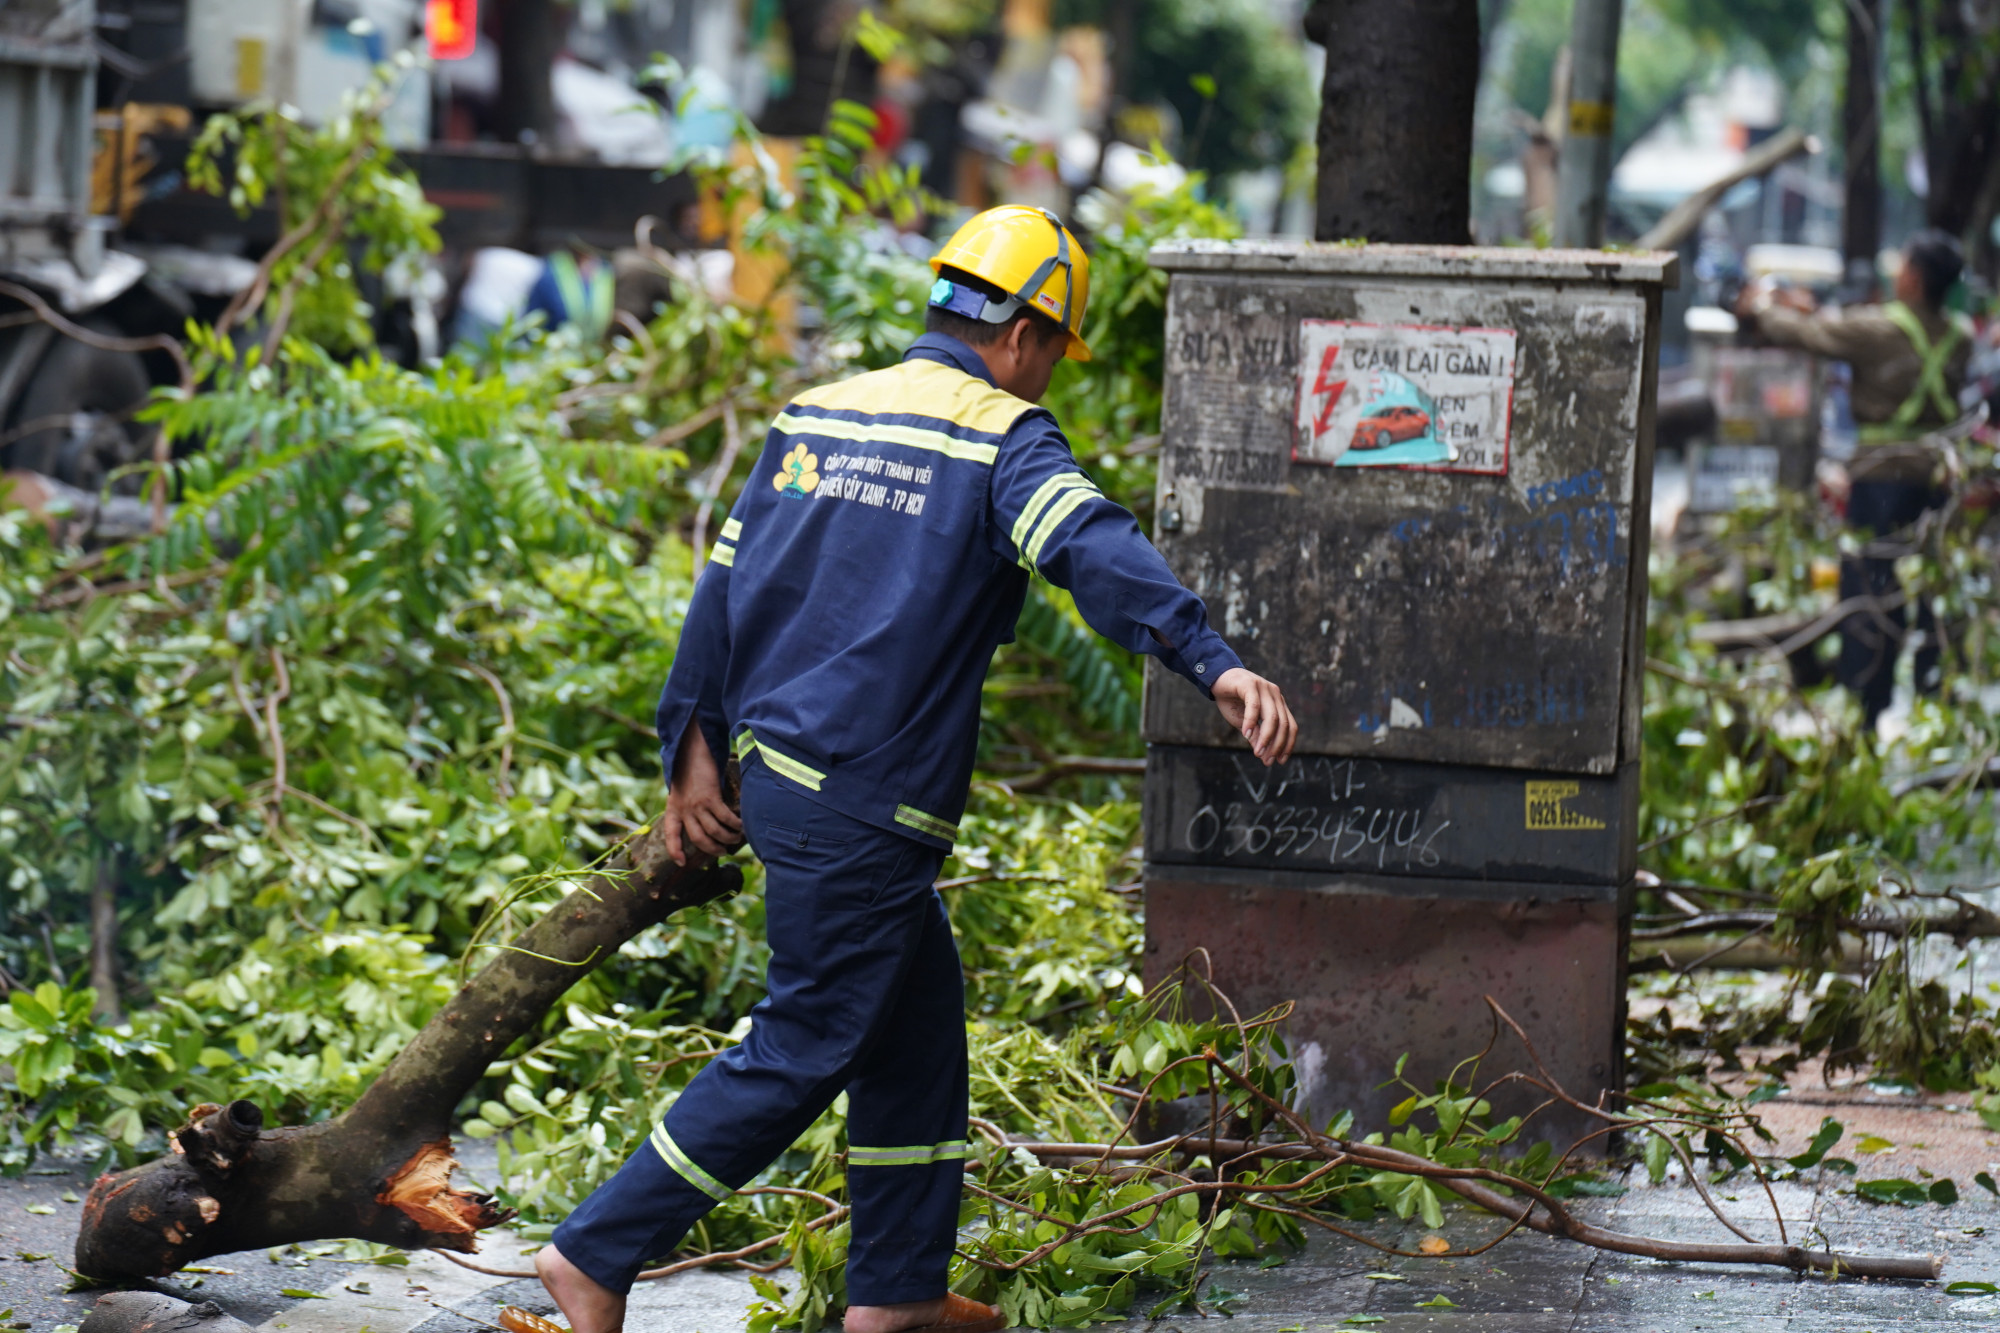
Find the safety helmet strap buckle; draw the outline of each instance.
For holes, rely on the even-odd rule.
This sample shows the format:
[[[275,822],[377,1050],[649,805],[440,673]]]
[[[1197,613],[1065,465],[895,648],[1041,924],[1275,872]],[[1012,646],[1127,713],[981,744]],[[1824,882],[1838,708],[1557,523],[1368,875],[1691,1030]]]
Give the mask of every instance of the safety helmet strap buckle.
[[[1057,322],[1068,331],[1070,309],[1073,296],[1074,268],[1069,251],[1068,234],[1054,214],[1044,208],[1036,210],[1054,227],[1057,239],[1057,253],[1039,264],[1024,285],[1012,295],[1023,304],[1031,302],[1056,269],[1060,265],[1064,274],[1064,296]]]

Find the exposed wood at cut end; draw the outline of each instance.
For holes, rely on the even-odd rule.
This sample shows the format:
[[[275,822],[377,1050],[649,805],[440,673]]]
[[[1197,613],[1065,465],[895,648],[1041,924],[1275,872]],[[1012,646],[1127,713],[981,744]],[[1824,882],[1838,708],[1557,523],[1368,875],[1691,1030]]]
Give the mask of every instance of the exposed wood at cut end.
[[[506,1222],[515,1216],[514,1210],[496,1207],[491,1196],[453,1188],[449,1179],[458,1165],[451,1153],[451,1140],[447,1138],[425,1144],[387,1180],[385,1189],[375,1197],[377,1204],[398,1210],[434,1239],[434,1247],[460,1249],[468,1253],[477,1253],[476,1232]],[[453,1236],[462,1239],[462,1245],[452,1243]]]

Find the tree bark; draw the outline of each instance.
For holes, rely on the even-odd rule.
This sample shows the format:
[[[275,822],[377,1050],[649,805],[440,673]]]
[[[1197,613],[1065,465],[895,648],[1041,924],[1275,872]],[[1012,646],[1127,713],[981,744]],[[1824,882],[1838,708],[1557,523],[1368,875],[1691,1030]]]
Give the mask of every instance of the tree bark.
[[[1480,68],[1479,0],[1316,0],[1304,18],[1307,35],[1328,48],[1318,136],[1317,238],[1461,245],[1469,243],[1469,193],[1474,105]]]
[[[108,855],[100,862],[90,898],[91,936],[90,983],[95,993],[95,1016],[116,1023],[122,1016],[119,974],[117,963],[118,920],[116,903],[117,863],[115,856]]]
[[[506,141],[552,143],[560,124],[552,90],[552,66],[563,45],[562,18],[554,0],[502,0],[494,9],[492,32],[497,47],[499,86],[495,110],[497,130]]]
[[[1918,100],[1929,189],[1925,200],[1927,224],[1978,244],[1992,217],[1992,200],[1986,187],[2000,151],[2000,56],[1995,53],[1992,36],[1968,23],[1968,9],[1957,3],[1938,4],[1930,25],[1935,41],[1925,41],[1926,7],[1920,0],[1911,0],[1909,16],[1913,84]],[[1926,59],[1926,48],[1934,49],[1934,57]]]
[[[1879,161],[1881,123],[1878,75],[1881,61],[1882,0],[1846,0],[1846,70],[1842,112],[1844,195],[1842,223],[1842,251],[1849,277],[1861,272],[1872,276],[1880,247],[1882,202]]]
[[[488,1196],[452,1188],[451,1121],[460,1100],[515,1041],[531,1031],[560,996],[628,940],[682,908],[711,901],[741,887],[735,867],[677,866],[667,857],[655,827],[528,928],[452,997],[343,1116],[317,1124],[262,1130],[262,1110],[253,1102],[198,1106],[171,1138],[172,1154],[123,1172],[99,1176],[85,1202],[75,1267],[93,1278],[123,1280],[165,1275],[207,1256],[318,1239],[356,1238],[399,1247],[477,1251],[476,1232],[511,1217]]]
[[[858,0],[782,0],[781,9],[786,27],[793,68],[792,88],[765,109],[758,127],[764,134],[780,137],[800,137],[824,132],[833,101],[842,98],[869,104],[874,98],[875,61],[851,39],[851,30],[863,7]]]

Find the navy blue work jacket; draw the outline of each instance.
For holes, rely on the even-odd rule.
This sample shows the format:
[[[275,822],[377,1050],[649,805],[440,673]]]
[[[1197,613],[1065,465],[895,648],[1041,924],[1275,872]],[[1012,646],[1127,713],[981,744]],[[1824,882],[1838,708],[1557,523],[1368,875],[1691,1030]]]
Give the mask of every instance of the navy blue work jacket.
[[[805,392],[781,413],[700,577],[656,718],[667,776],[691,716],[698,721],[713,754],[764,763],[813,799],[863,822],[937,845],[951,846],[966,803],[978,734],[982,684],[997,645],[1010,640],[1033,572],[1071,593],[1090,627],[1128,650],[1151,653],[1202,690],[1241,661],[1209,624],[1203,603],[1177,580],[1126,509],[1105,497],[1080,468],[1052,414],[998,389],[979,354],[956,338],[929,333],[913,344],[900,365]]]

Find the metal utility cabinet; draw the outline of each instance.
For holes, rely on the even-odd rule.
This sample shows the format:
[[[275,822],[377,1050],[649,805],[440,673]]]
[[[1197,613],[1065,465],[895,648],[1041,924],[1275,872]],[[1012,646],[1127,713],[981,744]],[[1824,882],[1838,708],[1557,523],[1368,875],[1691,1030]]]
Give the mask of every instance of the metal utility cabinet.
[[[1553,1072],[1583,1100],[1620,1083],[1627,924],[1634,858],[1659,295],[1676,280],[1672,254],[1250,242],[1179,242],[1154,249],[1150,261],[1171,274],[1156,541],[1248,665],[1281,684],[1301,724],[1296,757],[1267,771],[1202,698],[1151,665],[1145,704],[1147,969],[1157,979],[1205,947],[1219,983],[1246,1013],[1294,1000],[1288,1032],[1304,1103],[1321,1122],[1344,1107],[1375,1128],[1404,1093],[1375,1090],[1406,1051],[1412,1080],[1425,1087],[1486,1044],[1489,993],[1526,1026]],[[1526,1065],[1518,1043],[1504,1041],[1484,1074]]]

